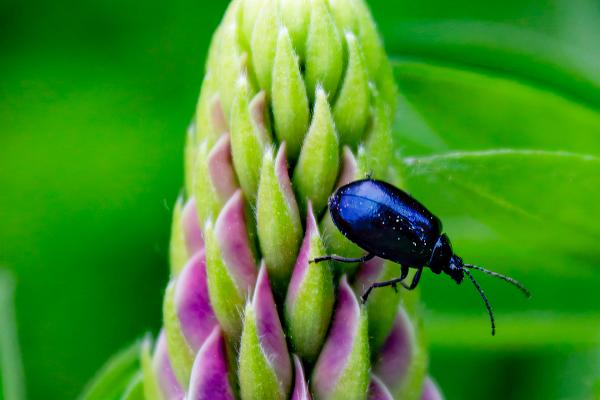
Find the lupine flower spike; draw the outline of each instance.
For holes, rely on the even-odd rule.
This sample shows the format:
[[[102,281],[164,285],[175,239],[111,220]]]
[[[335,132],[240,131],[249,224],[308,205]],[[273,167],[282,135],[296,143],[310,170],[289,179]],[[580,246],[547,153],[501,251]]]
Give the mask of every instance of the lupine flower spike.
[[[363,252],[336,230],[327,209],[328,198],[337,187],[368,175],[391,181],[388,169],[392,148],[391,125],[396,106],[396,86],[378,31],[364,0],[232,0],[213,37],[196,111],[187,133],[185,153],[185,185],[174,209],[170,254],[171,276],[164,298],[164,327],[154,346],[146,339],[142,353],[144,398],[155,400],[188,399],[318,399],[440,399],[441,393],[427,374],[427,361],[417,293],[388,290],[376,291],[364,306],[358,298],[370,283],[398,275],[398,267],[376,258],[364,264],[310,263],[313,258],[330,253],[359,257]]]

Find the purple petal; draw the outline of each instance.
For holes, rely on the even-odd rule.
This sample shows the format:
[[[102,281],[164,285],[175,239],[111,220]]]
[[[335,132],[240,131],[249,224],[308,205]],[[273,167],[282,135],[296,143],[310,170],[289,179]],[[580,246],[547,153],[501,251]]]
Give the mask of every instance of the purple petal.
[[[234,400],[234,395],[230,383],[228,373],[228,365],[226,354],[225,342],[220,327],[216,327],[200,349],[195,359],[190,378],[190,386],[185,400]]]
[[[291,400],[312,400],[304,374],[302,364],[298,356],[294,354],[293,356],[295,372],[295,380],[294,387],[292,395]]]
[[[281,189],[282,193],[286,199],[286,203],[290,209],[290,214],[293,218],[299,216],[299,212],[298,207],[292,187],[292,185],[289,177],[286,153],[286,147],[285,142],[282,142],[280,146],[274,161],[275,169],[275,173]]]
[[[191,258],[181,272],[177,280],[175,292],[175,305],[182,332],[190,348],[196,353],[217,324],[217,321],[210,303],[207,284],[206,263],[204,251],[201,251]]]
[[[204,242],[202,233],[199,224],[196,208],[196,202],[194,197],[191,197],[186,203],[182,211],[182,223],[184,235],[186,243],[186,247],[190,255],[193,255],[204,248]]]
[[[255,261],[247,231],[244,207],[244,202],[241,190],[238,189],[225,205],[219,215],[215,224],[215,234],[217,239],[221,246],[221,252],[224,263],[229,269],[230,274],[239,289],[250,294],[256,282],[257,272]]]
[[[388,389],[382,381],[376,376],[372,374],[371,381],[369,387],[368,400],[394,400],[394,398]]]
[[[423,392],[421,398],[423,400],[443,400],[443,396],[442,396],[441,392],[435,382],[429,377],[427,377],[424,384]]]
[[[269,282],[266,265],[265,267],[264,261],[261,266],[257,280],[253,301],[253,305],[255,309],[256,317],[257,334],[260,340],[261,347],[266,357],[270,362],[283,388],[285,393],[289,393],[292,376],[291,364],[284,334],[277,311],[277,309]]]
[[[337,188],[347,184],[356,179],[357,172],[358,168],[356,159],[348,146],[344,146],[343,151],[342,166],[336,187]]]
[[[231,148],[229,134],[223,134],[211,150],[208,157],[208,172],[217,194],[221,201],[225,202],[231,197],[238,188],[237,181],[235,175],[231,153]]]
[[[228,131],[227,120],[223,111],[220,99],[217,93],[211,100],[210,113],[211,122],[215,133],[218,135]]]
[[[413,356],[413,349],[415,341],[413,327],[405,311],[401,309],[397,316],[390,333],[385,342],[380,350],[379,358],[373,370],[387,386],[392,388],[400,382],[402,377],[405,376]]]
[[[178,382],[171,365],[167,350],[166,336],[165,336],[164,331],[161,331],[154,351],[153,362],[153,368],[158,379],[158,384],[163,396],[167,400],[179,400],[184,398],[184,392]]]
[[[291,279],[288,288],[286,302],[293,306],[297,297],[297,294],[308,268],[311,249],[311,238],[318,233],[316,222],[310,201],[309,201],[307,209],[307,217],[305,235],[294,266]]]
[[[384,269],[384,260],[378,257],[376,257],[360,265],[355,275],[355,280],[353,286],[354,290],[358,295],[362,295],[368,288],[371,284],[377,281]]]
[[[249,105],[250,114],[253,122],[255,126],[258,130],[259,138],[263,144],[269,142],[269,136],[267,128],[266,117],[266,96],[264,90],[254,96]]]
[[[336,387],[337,382],[347,363],[356,335],[360,318],[360,307],[355,295],[348,284],[345,274],[339,284],[337,300],[333,322],[328,336],[322,351],[314,368],[312,385],[313,391],[318,398],[329,398],[328,394]]]

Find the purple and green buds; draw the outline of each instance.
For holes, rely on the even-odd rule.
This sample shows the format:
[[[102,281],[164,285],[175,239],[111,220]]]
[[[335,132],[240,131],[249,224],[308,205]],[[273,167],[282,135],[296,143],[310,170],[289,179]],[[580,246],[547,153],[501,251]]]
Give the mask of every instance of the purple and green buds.
[[[297,204],[288,173],[288,168],[286,158],[285,143],[282,143],[274,159],[272,150],[267,150],[263,158],[261,175],[258,192],[257,207],[257,228],[261,250],[274,285],[277,289],[285,287],[290,278],[302,236],[302,228]]]
[[[338,290],[334,318],[326,340],[312,373],[311,387],[316,398],[321,399],[365,399],[369,383],[370,358],[368,342],[368,323],[365,310],[360,305],[344,275],[340,282]]]
[[[291,400],[312,400],[308,385],[306,381],[302,364],[298,356],[293,355],[294,367],[294,376],[295,374],[294,382],[294,386],[292,394]]]
[[[326,400],[333,399],[388,400],[392,399],[431,400],[442,397],[427,376],[427,361],[416,296],[401,289],[375,291],[365,306],[357,299],[371,283],[398,276],[399,267],[376,258],[364,264],[310,263],[315,257],[332,254],[358,258],[365,252],[343,236],[334,225],[326,205],[335,188],[370,174],[390,181],[388,167],[393,150],[391,128],[396,105],[396,86],[379,35],[364,0],[232,0],[212,39],[195,116],[187,134],[185,153],[185,187],[174,209],[170,249],[171,278],[163,300],[164,327],[151,356],[149,339],[143,343],[141,357],[142,371],[131,380],[126,399],[142,394],[147,400],[259,399]]]
[[[314,362],[322,346],[331,318],[334,300],[334,289],[332,276],[328,262],[316,264],[309,261],[324,254],[324,250],[310,203],[308,209],[305,236],[297,258],[285,301],[284,312],[289,339],[294,352],[304,360]]]
[[[235,396],[230,381],[225,340],[219,327],[215,327],[212,332],[199,350],[196,356],[191,373],[190,385],[186,396],[186,400],[203,400],[207,399],[222,400],[234,400]]]
[[[420,328],[414,324],[405,310],[401,308],[396,318],[389,334],[380,350],[372,371],[377,375],[395,397],[406,399],[413,399],[418,400],[422,391],[427,368],[427,357]]]
[[[244,202],[242,193],[238,190],[229,200],[222,209],[214,225],[208,222],[205,229],[206,249],[206,258],[208,281],[208,289],[210,296],[210,301],[220,325],[228,338],[233,339],[238,338],[241,332],[241,317],[246,299],[252,292],[257,277],[257,269],[246,222]]]
[[[185,393],[182,387],[178,381],[173,370],[167,348],[167,340],[163,330],[158,338],[154,352],[152,364],[152,368],[157,379],[160,394],[160,398],[171,399],[176,400],[183,399]],[[151,387],[149,390],[153,390]]]
[[[292,367],[283,329],[279,317],[269,281],[266,267],[263,263],[260,270],[252,302],[247,304],[244,314],[244,326],[241,340],[239,358],[239,376],[241,399],[287,399],[291,389],[292,373]]]

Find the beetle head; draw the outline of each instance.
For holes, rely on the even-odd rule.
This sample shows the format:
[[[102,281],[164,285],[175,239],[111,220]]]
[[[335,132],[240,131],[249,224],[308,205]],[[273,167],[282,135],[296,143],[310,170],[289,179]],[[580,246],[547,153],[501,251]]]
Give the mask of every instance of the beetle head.
[[[447,266],[443,271],[452,278],[457,284],[461,283],[464,277],[463,262],[462,258],[456,255],[452,255]]]

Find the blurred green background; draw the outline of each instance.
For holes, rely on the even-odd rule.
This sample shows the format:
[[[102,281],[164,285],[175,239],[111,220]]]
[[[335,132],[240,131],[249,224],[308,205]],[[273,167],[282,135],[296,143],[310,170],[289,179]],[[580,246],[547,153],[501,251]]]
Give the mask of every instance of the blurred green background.
[[[600,33],[600,3],[594,0],[518,0],[495,2],[423,0],[418,2],[371,0],[371,6],[392,59],[402,95],[395,135],[404,161],[397,161],[410,190],[442,217],[458,251],[468,260],[512,275],[528,284],[535,296],[527,302],[513,289],[481,276],[480,280],[496,311],[498,334],[492,339],[482,303],[472,288],[455,286],[449,279],[428,275],[422,283],[431,356],[431,372],[449,399],[591,399],[600,386],[600,274],[596,273],[600,259]],[[0,6],[0,268],[10,270],[16,281],[16,318],[29,399],[71,399],[110,355],[147,331],[156,332],[160,324],[162,292],[166,284],[170,209],[181,186],[184,131],[194,111],[210,37],[226,6],[226,2],[42,1],[5,1]]]

